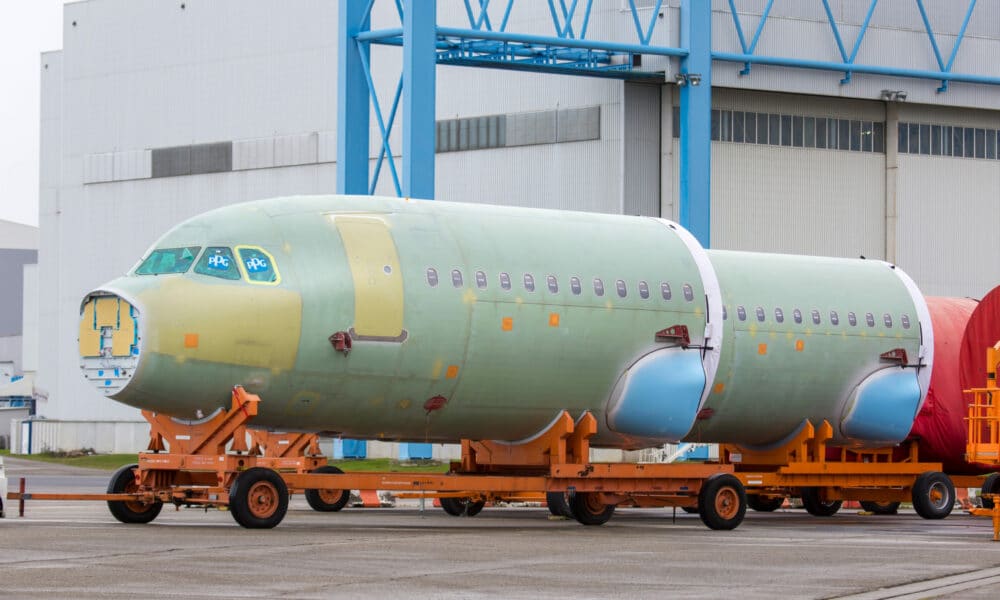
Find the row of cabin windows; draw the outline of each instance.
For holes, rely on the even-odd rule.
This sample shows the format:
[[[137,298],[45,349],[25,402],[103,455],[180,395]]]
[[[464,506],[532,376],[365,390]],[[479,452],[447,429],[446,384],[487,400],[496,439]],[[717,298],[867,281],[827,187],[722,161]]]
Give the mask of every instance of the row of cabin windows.
[[[573,295],[581,295],[583,291],[583,283],[580,277],[572,276],[569,281],[570,290]],[[464,287],[464,277],[461,269],[452,269],[451,274],[451,280],[454,287],[459,288]],[[475,283],[477,288],[485,290],[488,286],[488,279],[486,273],[480,270],[475,272]],[[547,275],[545,281],[548,291],[552,293],[558,293],[560,288],[558,278],[553,275]],[[501,289],[506,290],[511,290],[513,286],[511,277],[508,272],[501,272],[498,277]],[[436,268],[428,268],[426,272],[428,286],[435,287],[439,284],[439,276]],[[594,278],[592,282],[594,295],[600,297],[605,296],[605,286],[602,278]],[[533,274],[524,273],[523,278],[523,286],[526,291],[533,292],[537,289]],[[628,286],[624,280],[615,280],[615,289],[618,296],[624,299],[628,294]],[[639,281],[637,287],[640,298],[647,300],[650,296],[650,287],[647,281]],[[665,300],[672,300],[672,290],[669,282],[660,282],[660,295]],[[685,300],[691,303],[694,299],[693,287],[686,282],[682,287],[682,293]]]
[[[766,322],[766,310],[758,305],[754,310],[757,322]],[[835,309],[829,312],[829,324],[836,326],[840,324],[840,315]],[[774,321],[779,324],[785,322],[785,316],[782,308],[774,308]],[[819,310],[813,309],[810,313],[812,323],[819,326],[822,322],[822,317]],[[748,316],[747,309],[740,304],[737,308],[737,317],[739,321],[746,321]],[[796,307],[792,312],[792,318],[796,324],[803,324],[803,313]],[[885,312],[882,316],[882,322],[886,328],[893,328],[893,319],[891,314]],[[865,315],[865,322],[868,327],[876,327],[876,316],[868,311]],[[853,327],[858,325],[858,319],[856,313],[852,311],[847,313],[848,324]],[[904,314],[899,318],[903,329],[910,329],[911,323],[908,314]],[[728,319],[728,311],[724,305],[723,310],[723,318]]]

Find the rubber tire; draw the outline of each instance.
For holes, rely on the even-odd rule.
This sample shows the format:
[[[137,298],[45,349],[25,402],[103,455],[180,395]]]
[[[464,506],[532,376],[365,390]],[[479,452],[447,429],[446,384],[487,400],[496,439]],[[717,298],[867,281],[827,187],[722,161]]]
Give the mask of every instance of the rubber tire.
[[[699,514],[699,511],[698,507],[694,506],[695,507],[689,506],[684,506],[686,507],[682,507],[682,509],[685,513],[692,514]]]
[[[454,516],[466,516],[470,517],[475,516],[480,513],[485,505],[485,501],[481,500],[473,502],[468,498],[442,497],[440,500],[441,508],[448,514]]]
[[[702,484],[698,497],[698,510],[700,518],[707,527],[714,530],[732,530],[739,526],[744,519],[747,508],[747,496],[744,487],[738,478],[728,473],[719,473],[710,477]],[[724,508],[733,508],[725,514],[719,512],[720,502],[730,502],[736,499],[736,507],[731,507],[731,504],[725,504]],[[719,498],[724,494],[725,498]]]
[[[340,496],[332,503],[323,499],[323,492],[335,492],[339,490],[329,490],[307,489],[304,492],[305,499],[313,510],[320,512],[335,512],[339,511],[346,506],[350,499],[350,490],[342,490]],[[334,466],[327,465],[319,467],[313,470],[312,473],[323,474],[343,474],[342,470]]]
[[[575,519],[580,523],[584,525],[603,525],[611,518],[617,506],[613,505],[598,504],[597,499],[597,493],[591,492],[578,492],[570,496],[569,501],[569,507]]]
[[[954,487],[949,477],[943,473],[930,471],[924,473],[917,477],[912,490],[913,507],[920,516],[926,519],[933,520],[942,519],[950,515],[953,510],[956,496]],[[930,496],[935,491],[943,494],[940,499],[936,500]]]
[[[886,502],[864,501],[860,501],[860,505],[864,511],[870,512],[876,515],[897,515],[901,502]]]
[[[840,509],[843,503],[843,500],[829,501],[823,501],[820,497],[820,492],[818,487],[804,487],[800,490],[803,506],[809,514],[819,517],[829,517],[835,515]]]
[[[238,474],[230,489],[229,507],[233,517],[241,526],[250,529],[269,529],[278,525],[283,519],[287,512],[289,497],[287,486],[279,473],[271,469],[259,467],[255,467]],[[274,509],[270,514],[262,515],[255,515],[252,509],[254,488],[262,483],[271,488],[276,497],[272,499],[275,503]]]
[[[785,497],[765,497],[755,494],[747,494],[747,506],[757,512],[774,512],[782,506],[785,500]]]
[[[575,518],[572,513],[567,496],[565,492],[546,492],[546,501],[548,509],[553,516],[563,517],[570,519]]]
[[[162,509],[162,502],[156,502],[149,504],[144,504],[122,501],[108,501],[107,504],[112,515],[122,523],[133,524],[145,524],[154,520]],[[134,470],[138,467],[137,463],[120,467],[112,476],[107,488],[107,493],[125,493],[134,490]],[[145,507],[141,510],[135,510],[139,506]]]
[[[986,478],[981,489],[981,503],[983,508],[990,509],[994,508],[994,502],[991,500],[982,496],[982,494],[1000,494],[1000,474],[996,473],[992,473]]]

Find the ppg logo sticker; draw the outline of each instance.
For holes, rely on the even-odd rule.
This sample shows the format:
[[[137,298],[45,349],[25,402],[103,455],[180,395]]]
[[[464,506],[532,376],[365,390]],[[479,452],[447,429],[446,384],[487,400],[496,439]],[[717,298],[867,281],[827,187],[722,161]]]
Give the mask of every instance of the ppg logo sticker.
[[[218,254],[209,257],[207,263],[209,268],[221,270],[228,270],[230,266],[230,261],[228,257],[224,255]]]
[[[247,270],[252,273],[257,273],[268,270],[269,268],[267,261],[259,257],[253,257],[245,260]]]

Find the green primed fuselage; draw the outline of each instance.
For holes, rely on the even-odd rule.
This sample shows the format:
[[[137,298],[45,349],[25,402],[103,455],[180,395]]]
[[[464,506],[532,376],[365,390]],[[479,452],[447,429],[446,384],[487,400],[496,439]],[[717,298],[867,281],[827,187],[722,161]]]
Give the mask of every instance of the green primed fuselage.
[[[191,419],[227,405],[230,386],[240,384],[263,398],[256,424],[275,428],[333,432],[350,437],[452,442],[462,438],[520,440],[542,431],[563,410],[595,413],[601,425],[596,444],[636,448],[671,441],[637,431],[613,431],[606,421],[616,386],[638,359],[664,349],[716,358],[718,371],[706,363],[704,391],[696,401],[699,415],[686,439],[764,445],[782,441],[806,419],[839,421],[850,408],[852,390],[866,377],[889,366],[878,355],[901,347],[915,360],[922,350],[918,310],[912,293],[892,269],[880,262],[709,251],[711,278],[705,272],[705,251],[692,247],[689,235],[658,219],[381,198],[324,196],[280,198],[227,207],[193,218],[167,233],[152,248],[234,248],[252,245],[273,261],[275,281],[254,281],[245,267],[237,280],[190,271],[174,274],[126,276],[108,283],[85,301],[81,337],[100,326],[98,305],[87,303],[103,294],[116,294],[135,308],[138,333],[131,353],[136,367],[109,396],[128,404]],[[655,340],[657,330],[685,325],[691,346],[683,351],[673,340]],[[340,331],[351,339],[350,353],[338,351],[329,338]],[[727,318],[713,312],[708,297],[720,291]],[[856,314],[857,325],[848,324],[848,312]],[[775,309],[783,311],[784,323],[777,323]]]

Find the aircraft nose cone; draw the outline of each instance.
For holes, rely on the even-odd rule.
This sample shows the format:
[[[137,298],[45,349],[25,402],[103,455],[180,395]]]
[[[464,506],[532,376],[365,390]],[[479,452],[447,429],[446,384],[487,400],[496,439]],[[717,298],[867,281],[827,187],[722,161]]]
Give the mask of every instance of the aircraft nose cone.
[[[80,366],[84,376],[101,394],[113,398],[129,384],[138,366],[140,357],[139,312],[130,302],[111,292],[95,290],[85,298],[81,310],[79,337]]]

